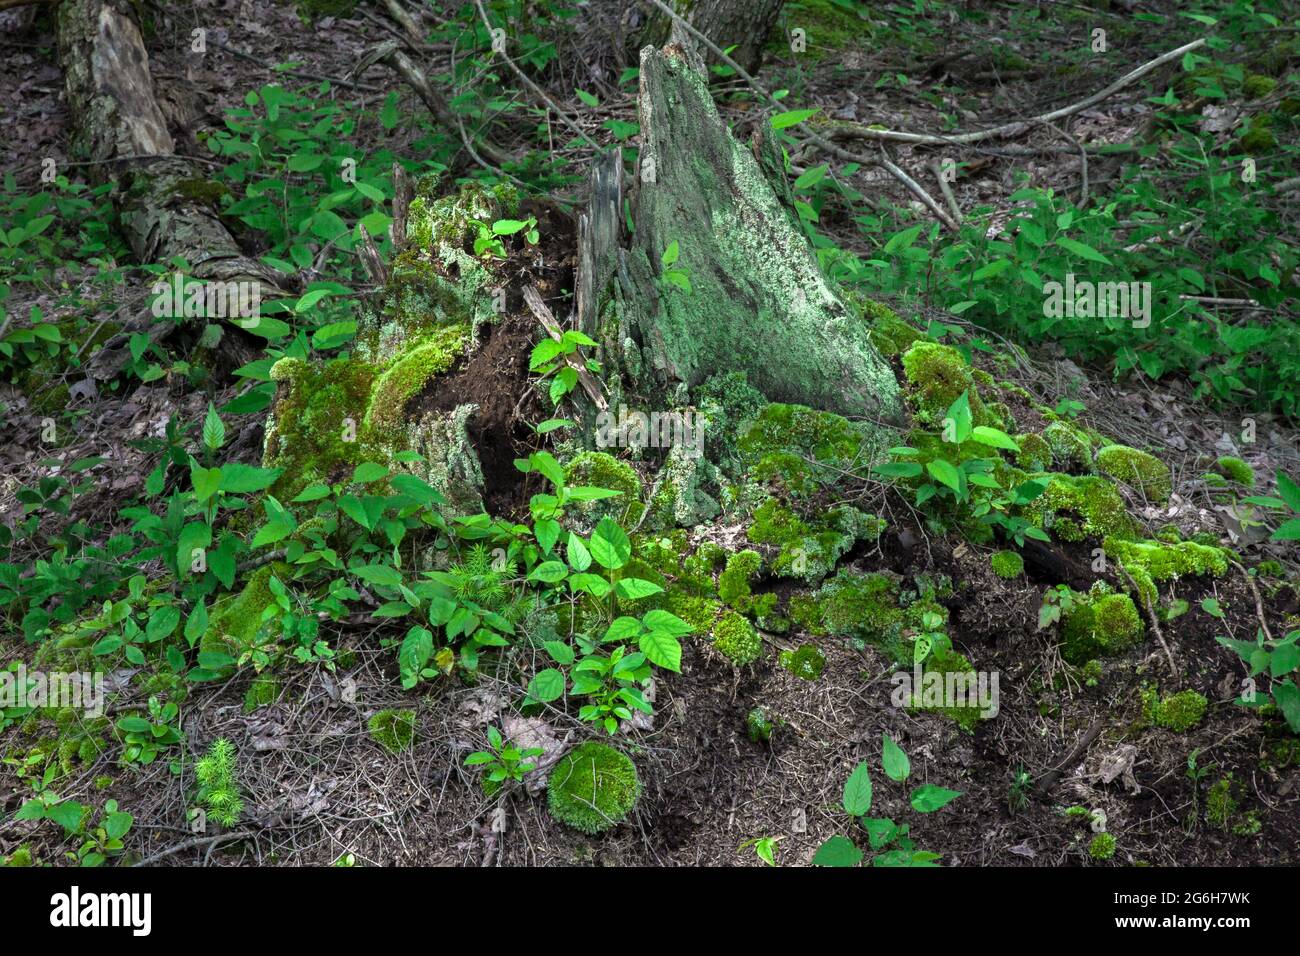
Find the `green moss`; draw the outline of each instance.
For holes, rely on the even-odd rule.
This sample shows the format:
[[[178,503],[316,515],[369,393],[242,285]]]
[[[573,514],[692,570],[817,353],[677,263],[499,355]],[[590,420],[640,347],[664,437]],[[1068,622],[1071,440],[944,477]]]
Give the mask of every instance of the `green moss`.
[[[706,634],[712,631],[715,623],[724,606],[719,602],[710,598],[688,594],[675,587],[668,590],[663,607],[690,625],[696,634]]]
[[[992,569],[1000,578],[1009,579],[1019,577],[1024,571],[1024,561],[1020,554],[1014,551],[1000,551],[991,556],[990,562]]]
[[[309,23],[327,17],[338,17],[350,15],[357,5],[357,0],[296,0],[296,5],[300,16],[303,21]]]
[[[891,309],[870,299],[859,299],[856,303],[863,315],[871,324],[870,336],[872,343],[883,354],[889,356],[900,355],[923,337],[923,333],[902,319]]]
[[[975,670],[967,657],[952,649],[940,647],[935,649],[923,664],[922,689],[913,689],[911,709],[922,712],[936,713],[952,719],[964,732],[973,733],[981,718],[981,708],[967,698],[965,705],[940,705],[924,703],[924,689],[928,681],[926,675],[938,675],[946,689],[948,682],[947,675],[973,675]],[[968,684],[968,678],[955,678]]]
[[[917,341],[903,354],[902,361],[906,380],[910,386],[908,394],[920,421],[932,427],[940,427],[950,405],[964,392],[968,393],[974,424],[988,424],[988,415],[976,385],[974,371],[959,351],[949,346],[927,341]]]
[[[249,713],[261,707],[270,705],[278,699],[281,688],[280,680],[270,673],[264,673],[255,677],[245,695],[243,708],[245,713]]]
[[[1255,476],[1253,470],[1248,464],[1239,458],[1228,456],[1217,458],[1214,469],[1217,473],[1234,482],[1247,488],[1253,488],[1255,484]]]
[[[573,502],[571,510],[593,523],[606,516],[614,517],[626,528],[638,524],[645,507],[642,501],[642,483],[635,469],[626,462],[600,451],[587,451],[577,455],[565,465],[565,482],[569,487],[588,486],[621,492],[620,496],[585,502]]]
[[[791,404],[773,403],[763,408],[760,414],[741,433],[737,445],[742,460],[755,480],[776,482],[794,495],[808,495],[822,486],[842,479],[845,472],[856,469],[863,471],[870,465],[876,449],[884,445],[881,436],[868,426],[852,423],[842,416]]]
[[[1098,472],[1130,485],[1154,502],[1161,503],[1167,501],[1172,490],[1169,468],[1157,458],[1145,452],[1122,445],[1109,445],[1102,448],[1096,453],[1095,466]]]
[[[1170,544],[1152,540],[1135,541],[1113,536],[1104,539],[1103,548],[1106,556],[1122,565],[1133,579],[1143,600],[1154,604],[1157,598],[1157,582],[1199,575],[1221,576],[1228,571],[1228,554],[1224,549],[1191,541]]]
[[[1050,450],[1052,466],[1064,469],[1076,468],[1086,470],[1091,468],[1093,462],[1092,441],[1086,432],[1063,420],[1051,421],[1043,430],[1042,437]]]
[[[1241,148],[1246,152],[1252,154],[1257,154],[1271,151],[1277,147],[1277,140],[1271,128],[1265,121],[1268,117],[1255,117],[1239,140]]]
[[[752,522],[746,533],[750,542],[777,546],[780,550],[771,564],[772,573],[778,576],[799,578],[811,582],[819,581],[833,569],[837,561],[859,540],[876,540],[884,529],[884,521],[851,507],[832,509],[818,516],[815,521],[806,522],[774,498],[769,498],[754,513]]]
[[[756,551],[746,550],[729,556],[726,567],[718,579],[718,593],[721,600],[742,611],[746,610],[751,591],[751,584],[755,579],[761,566],[761,557]]]
[[[783,650],[779,656],[780,665],[795,676],[804,680],[813,681],[819,679],[825,668],[825,657],[815,644],[805,643],[794,651]]]
[[[787,0],[783,15],[774,27],[767,41],[767,49],[783,60],[791,55],[791,38],[785,30],[802,30],[807,49],[796,55],[816,62],[843,48],[859,44],[870,35],[870,20],[831,0]]]
[[[1052,451],[1046,440],[1039,434],[1030,432],[1016,435],[1014,439],[1020,450],[1015,456],[1015,462],[1019,467],[1033,471],[1042,471],[1052,466]]]
[[[1161,698],[1154,689],[1148,686],[1140,690],[1145,718],[1154,725],[1180,733],[1185,732],[1199,725],[1203,719],[1208,705],[1207,699],[1201,694],[1193,690],[1187,690]]]
[[[1207,823],[1222,830],[1227,830],[1237,812],[1238,804],[1232,795],[1232,774],[1220,778],[1207,792],[1205,814]]]
[[[1088,849],[1089,854],[1093,859],[1101,861],[1110,860],[1116,852],[1116,841],[1113,835],[1107,832],[1099,832],[1093,838]]]
[[[1108,593],[1104,585],[1085,595],[1079,595],[1063,622],[1061,651],[1065,661],[1077,665],[1083,665],[1093,658],[1114,656],[1136,645],[1144,635],[1144,625],[1133,600],[1126,594]]]
[[[370,737],[391,753],[398,754],[410,748],[414,740],[417,717],[414,710],[404,709],[384,709],[373,715],[367,723]]]
[[[1025,515],[1032,522],[1064,541],[1081,541],[1088,537],[1104,537],[1110,535],[1132,536],[1137,533],[1138,525],[1128,513],[1123,501],[1113,483],[1096,476],[1074,476],[1055,474],[1037,477],[1049,479],[1047,489],[1025,509]]]
[[[266,426],[263,466],[285,469],[270,490],[278,499],[287,501],[312,482],[326,480],[359,464],[371,449],[363,433],[374,375],[373,367],[354,359],[336,359],[318,366],[297,359],[285,358],[273,365],[271,376],[281,387]]]
[[[418,344],[411,346],[374,381],[365,416],[366,429],[374,429],[375,435],[396,438],[403,423],[406,402],[421,391],[430,378],[449,369],[463,353],[470,339],[471,329],[466,322],[439,328]]]
[[[25,868],[35,865],[33,855],[29,845],[25,844],[20,846],[10,854],[4,857],[4,867]]]
[[[231,194],[229,188],[223,184],[212,180],[197,178],[181,179],[175,183],[174,190],[177,194],[187,199],[214,207],[218,207],[221,199],[225,196]]]
[[[224,594],[214,605],[206,631],[200,640],[200,650],[210,652],[227,653],[237,658],[240,652],[250,647],[261,626],[264,610],[276,602],[268,584],[272,574],[286,574],[288,567],[280,563],[266,565],[254,571],[238,595]]]
[[[762,652],[762,638],[748,619],[734,611],[727,611],[713,627],[713,642],[716,649],[738,666],[744,666],[752,663],[760,657]]]
[[[1259,74],[1251,74],[1246,76],[1242,83],[1242,91],[1245,98],[1251,100],[1263,97],[1273,92],[1277,85],[1277,79]]]
[[[576,830],[593,835],[601,833],[623,821],[633,809],[641,793],[641,785],[634,763],[620,751],[604,743],[588,742],[582,744],[560,759],[550,773],[548,780],[548,808],[553,817]]]
[[[768,403],[765,397],[749,383],[744,372],[729,372],[710,377],[692,393],[697,409],[704,423],[705,447],[708,459],[729,474],[740,474],[744,468],[737,445],[739,436],[750,421],[757,417]]]

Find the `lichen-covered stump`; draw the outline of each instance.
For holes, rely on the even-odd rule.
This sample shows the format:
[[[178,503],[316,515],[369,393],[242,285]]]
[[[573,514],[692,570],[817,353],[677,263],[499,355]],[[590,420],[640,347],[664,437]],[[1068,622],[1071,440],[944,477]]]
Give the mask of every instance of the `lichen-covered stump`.
[[[903,409],[894,373],[869,340],[869,325],[853,312],[823,274],[813,250],[778,190],[788,193],[776,143],[760,135],[751,147],[737,141],[717,112],[703,76],[686,51],[673,43],[661,51],[648,47],[642,51],[639,105],[643,141],[632,213],[636,229],[627,247],[616,250],[616,276],[597,321],[599,338],[631,394],[679,403],[686,392],[717,373],[740,372],[770,400],[794,403],[883,422],[899,422]]]

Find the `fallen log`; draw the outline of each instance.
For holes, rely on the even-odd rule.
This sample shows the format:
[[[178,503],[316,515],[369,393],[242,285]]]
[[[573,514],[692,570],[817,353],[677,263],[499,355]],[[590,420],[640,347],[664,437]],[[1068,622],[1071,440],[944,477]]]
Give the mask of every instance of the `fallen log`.
[[[138,263],[166,262],[179,257],[190,263],[190,277],[205,282],[254,282],[265,296],[282,294],[281,276],[244,254],[199,188],[206,178],[193,162],[175,153],[175,146],[154,94],[148,57],[132,5],[122,0],[63,0],[58,9],[58,43],[68,102],[75,126],[74,150],[92,162],[93,176],[103,179],[116,172],[121,186],[116,203],[121,229]],[[119,371],[126,358],[124,332],[108,340],[90,369],[94,378],[109,378]],[[257,318],[239,320],[243,328],[253,328]]]

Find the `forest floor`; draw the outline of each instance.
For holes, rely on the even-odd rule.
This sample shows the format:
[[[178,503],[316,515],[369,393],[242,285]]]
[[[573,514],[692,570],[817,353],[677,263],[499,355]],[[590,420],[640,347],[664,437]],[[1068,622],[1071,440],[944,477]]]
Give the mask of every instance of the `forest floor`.
[[[347,669],[286,669],[278,702],[246,711],[247,675],[191,689],[180,722],[189,741],[229,738],[239,748],[245,836],[168,853],[163,864],[330,864],[349,854],[361,865],[763,865],[748,843],[776,836],[779,864],[806,864],[826,838],[848,829],[840,802],[845,777],[889,735],[911,756],[914,783],[940,784],[963,794],[937,814],[910,814],[904,786],[877,778],[874,814],[910,822],[918,845],[943,853],[943,865],[1089,865],[1090,820],[1062,813],[1070,805],[1101,811],[1120,848],[1110,865],[1275,864],[1300,862],[1300,744],[1282,728],[1233,703],[1246,671],[1219,635],[1252,642],[1260,625],[1280,637],[1300,621],[1300,591],[1275,579],[1262,605],[1245,570],[1177,582],[1165,596],[1191,608],[1162,627],[1180,671],[1175,683],[1209,699],[1205,720],[1184,733],[1153,726],[1144,717],[1139,682],[1167,677],[1166,652],[1154,639],[1107,663],[1103,679],[1085,682],[1061,660],[1052,631],[1038,628],[1043,589],[1061,583],[1088,590],[1093,543],[1058,544],[1049,563],[1027,556],[1025,576],[1002,580],[979,549],[926,528],[898,492],[876,483],[856,503],[891,522],[881,541],[854,548],[840,565],[860,571],[949,577],[961,586],[945,599],[954,646],[1000,680],[999,714],[968,733],[947,717],[890,706],[892,661],[876,647],[797,633],[772,636],[758,663],[737,669],[704,641],[685,640],[680,673],[655,678],[655,718],[628,740],[646,790],[628,824],[591,838],[553,821],[541,795],[487,798],[464,755],[481,747],[485,726],[511,717],[517,690],[486,674],[473,685],[445,680],[403,692],[393,650],[377,640],[384,622],[358,614],[327,626],[335,653],[350,652]],[[978,23],[955,16],[942,32],[877,31],[858,36],[837,20],[834,47],[806,56],[792,56],[777,42],[759,80],[832,118],[913,130],[943,130],[947,112],[897,74],[960,84],[959,121],[968,129],[1073,102],[1179,42],[1112,12],[1079,14],[1076,4],[1050,4],[1053,21],[1034,34],[1020,33],[1015,4],[987,4]],[[1300,473],[1300,431],[1268,408],[1215,405],[1180,378],[1120,377],[1051,343],[1014,349],[931,303],[899,307],[916,325],[934,319],[1015,357],[1009,364],[977,349],[974,364],[1025,388],[1041,406],[1072,398],[1085,407],[1076,420],[1124,443],[1156,451],[1173,472],[1173,496],[1161,506],[1130,496],[1130,509],[1150,527],[1215,534],[1253,567],[1266,558],[1282,561],[1296,581],[1294,548],[1245,537],[1202,477],[1206,455],[1239,455],[1261,476]],[[210,163],[204,139],[264,83],[334,80],[329,95],[377,113],[390,89],[402,89],[402,113],[423,108],[382,66],[350,74],[364,49],[395,37],[378,4],[304,26],[294,6],[260,0],[206,0],[174,6],[148,42],[154,84],[180,152]],[[72,430],[52,451],[41,438],[50,415],[39,394],[81,380],[73,368],[36,386],[0,385],[7,441],[0,448],[0,523],[13,525],[31,510],[19,493],[58,475],[85,484],[60,520],[125,531],[117,507],[142,493],[170,419],[201,421],[209,402],[225,405],[248,387],[229,371],[260,356],[256,340],[234,337],[205,390],[174,374],[144,383],[74,388],[58,427]],[[432,411],[475,400],[485,411],[477,431],[491,511],[516,520],[526,518],[529,488],[511,464],[538,441],[526,423],[547,416],[527,370],[537,327],[521,317],[495,326],[473,364],[445,375],[413,407]],[[1155,109],[1134,90],[1075,115],[1068,137],[1046,124],[1002,147],[974,148],[953,191],[959,206],[1006,205],[1019,177],[1066,195],[1104,192],[1125,159],[1106,155],[1084,163],[1065,140],[1127,144],[1149,129]],[[49,23],[4,32],[21,11],[0,12],[0,172],[31,188],[44,158],[75,175],[71,130]],[[125,853],[143,859],[185,843],[190,790],[165,760],[124,770],[106,758],[78,766],[61,791],[90,798],[96,777],[112,775],[111,796],[135,817]],[[625,63],[601,38],[609,13],[581,18],[547,89],[604,146],[614,141],[608,120],[635,120],[634,93],[614,82]],[[571,288],[579,180],[537,206],[549,266],[528,277],[558,295]],[[50,321],[78,311],[67,290],[97,299],[94,264],[69,261],[45,284],[14,285],[5,309],[21,317],[37,306]],[[0,857],[26,844],[38,860],[60,859],[59,833],[10,818],[24,797],[12,767],[0,768]],[[415,707],[415,743],[396,756],[372,740],[366,717],[384,707]],[[225,415],[227,459],[261,465],[265,412]],[[1067,33],[1095,22],[1112,28],[1110,57],[1056,70]],[[907,206],[913,198],[883,169],[856,170],[843,183],[878,207]],[[354,149],[406,154],[420,138],[416,127],[371,124],[357,128]],[[869,257],[874,247],[844,207],[829,206],[817,226],[843,248]],[[815,641],[826,659],[820,679],[802,680],[778,663],[777,652]],[[135,275],[94,318],[105,323],[146,302],[148,277]],[[726,95],[738,80],[719,81],[723,113],[745,139],[753,102]],[[921,181],[937,152],[890,145],[892,159]],[[692,529],[692,538],[743,548],[743,528],[720,523]],[[1061,775],[1050,792],[1016,799],[1016,773]],[[777,719],[770,743],[752,742],[745,718],[757,706]],[[1232,809],[1214,824],[1205,815],[1208,788],[1225,779]],[[556,739],[579,740],[591,730],[570,716],[543,726]],[[20,565],[43,557],[37,542],[15,542],[7,560]],[[600,109],[583,111],[572,89],[604,88]],[[187,40],[193,27],[207,28],[208,52],[193,56]],[[32,656],[18,637],[4,644],[8,661]],[[1022,432],[1035,425],[1034,404],[1015,410]],[[812,155],[790,157],[797,173],[821,161]],[[1255,422],[1254,442],[1240,442],[1242,418]],[[255,254],[260,240],[247,229],[236,235]]]

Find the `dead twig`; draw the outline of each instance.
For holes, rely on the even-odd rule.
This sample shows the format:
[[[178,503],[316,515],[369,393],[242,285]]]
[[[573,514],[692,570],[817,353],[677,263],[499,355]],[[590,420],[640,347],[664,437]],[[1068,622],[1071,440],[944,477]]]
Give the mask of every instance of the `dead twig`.
[[[1243,565],[1233,559],[1230,563],[1244,576],[1253,595],[1257,617],[1266,639],[1272,641],[1272,635],[1265,618],[1262,599],[1254,577],[1250,575]]]
[[[559,341],[563,339],[563,331],[535,286],[529,285],[524,290],[524,299],[530,310],[554,340]],[[564,359],[569,367],[573,368],[586,393],[599,410],[604,411],[608,410],[608,404],[595,378],[576,355],[565,355]]]
[[[1171,674],[1176,677],[1179,672],[1173,653],[1163,634],[1151,603],[1139,588],[1132,576],[1122,562],[1119,562],[1119,568],[1141,602],[1154,631],[1166,655]]]

